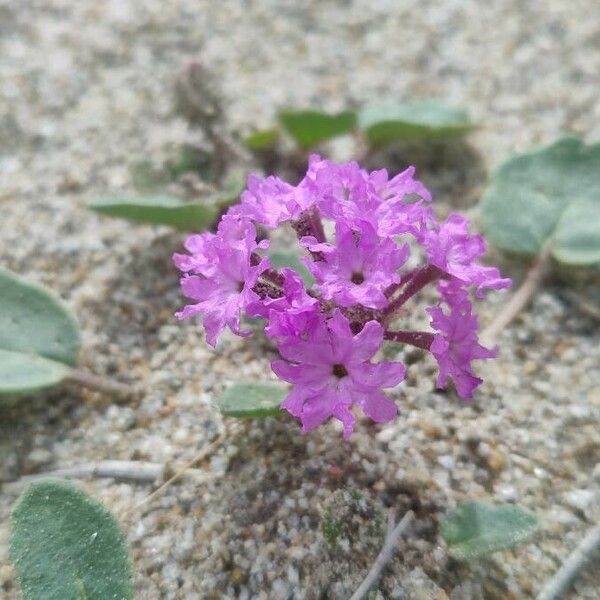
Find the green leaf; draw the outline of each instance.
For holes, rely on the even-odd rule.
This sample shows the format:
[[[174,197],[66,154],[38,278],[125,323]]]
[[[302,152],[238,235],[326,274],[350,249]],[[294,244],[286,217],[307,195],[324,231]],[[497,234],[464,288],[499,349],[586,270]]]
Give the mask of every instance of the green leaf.
[[[77,323],[64,302],[52,292],[43,286],[30,282],[8,271],[0,269],[0,349],[29,354],[37,354],[47,358],[73,366],[76,364],[80,346],[80,337]]]
[[[97,198],[88,205],[92,210],[105,215],[122,218],[135,222],[149,224],[170,226],[183,231],[198,231],[208,229],[215,221],[218,215],[218,209],[215,204],[195,203],[185,202],[177,198],[166,196],[144,197],[130,197],[117,196]]]
[[[306,288],[310,288],[315,282],[314,278],[307,268],[300,261],[298,256],[291,252],[286,252],[274,251],[269,253],[269,257],[273,266],[278,269],[284,267],[288,267],[295,270],[300,276],[304,282]]]
[[[273,147],[279,138],[279,132],[276,128],[259,130],[249,135],[243,140],[246,147],[253,151],[258,151]]]
[[[569,264],[585,265],[600,262],[600,144],[589,146],[574,138],[565,138],[539,151],[514,156],[504,163],[495,173],[491,184],[484,195],[481,208],[481,220],[485,233],[500,249],[519,254],[536,255],[547,242],[550,246],[553,255],[558,261]]]
[[[282,126],[294,139],[301,148],[309,149],[327,140],[353,132],[356,127],[357,118],[355,112],[347,111],[331,114],[315,110],[288,110],[280,113],[279,118]]]
[[[455,558],[461,560],[472,560],[500,550],[508,549],[530,538],[537,528],[537,520],[535,516],[522,508],[513,504],[499,505],[493,505],[477,502],[464,504],[447,516],[441,525],[441,534],[448,546],[450,554]]]
[[[27,281],[8,271],[0,269],[0,366],[0,395],[30,392],[57,384],[69,373],[70,367],[76,365],[80,344],[80,337],[77,323],[62,300],[44,287]]]
[[[432,101],[398,104],[389,104],[364,108],[359,115],[359,126],[364,132],[367,139],[371,145],[378,146],[401,140],[430,139],[442,139],[465,135],[475,128],[475,124],[470,120],[467,112],[461,109]]]
[[[70,368],[64,364],[37,355],[18,352],[13,352],[0,349],[0,395],[25,394],[56,385],[65,379],[70,372]]]
[[[130,560],[123,536],[115,519],[104,506],[70,483],[54,480],[44,480],[32,484],[22,495],[12,513],[12,531],[10,545],[10,556],[18,575],[25,600],[127,600],[133,597],[132,573]]]
[[[600,262],[600,195],[593,198],[583,198],[571,202],[561,215],[556,228],[553,239],[553,256],[562,263],[577,265],[591,265]],[[600,192],[600,184],[596,189]]]
[[[262,384],[249,383],[245,384],[236,384],[226,389],[216,401],[217,406],[223,415],[232,417],[249,418],[268,416],[278,414],[281,410],[280,405],[288,391],[286,387],[274,384]]]

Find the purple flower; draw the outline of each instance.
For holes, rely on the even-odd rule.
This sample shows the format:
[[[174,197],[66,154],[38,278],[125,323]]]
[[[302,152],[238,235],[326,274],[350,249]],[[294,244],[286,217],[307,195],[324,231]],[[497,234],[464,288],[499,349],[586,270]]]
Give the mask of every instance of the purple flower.
[[[299,187],[304,189],[306,194],[310,195],[324,217],[335,220],[337,223],[344,222],[351,224],[358,220],[365,219],[365,215],[373,214],[381,203],[381,198],[377,195],[373,186],[370,182],[368,173],[355,162],[337,164],[314,156],[311,169]]]
[[[176,315],[180,318],[202,313],[208,343],[215,347],[218,336],[227,327],[239,336],[251,333],[240,329],[242,315],[259,316],[265,320],[264,333],[277,344],[280,357],[271,364],[275,374],[294,385],[281,407],[300,419],[305,433],[332,417],[342,421],[345,439],[351,435],[354,425],[353,405],[357,405],[375,422],[386,422],[396,415],[395,403],[382,392],[403,380],[406,368],[400,362],[370,362],[385,340],[431,351],[439,364],[438,388],[452,379],[461,398],[469,398],[481,381],[472,371],[472,360],[495,357],[496,352],[480,345],[470,299],[472,289],[480,298],[486,289],[503,289],[510,285],[497,268],[481,265],[478,261],[485,252],[484,238],[468,233],[468,220],[455,214],[439,225],[430,204],[431,194],[415,176],[414,166],[391,178],[385,169],[368,173],[355,162],[340,165],[312,154],[306,176],[294,187],[276,177],[250,176],[240,203],[223,215],[216,232],[189,236],[185,243],[186,253],[173,255],[173,261],[183,274],[181,285],[184,294],[193,301]],[[269,240],[256,241],[256,223],[270,229],[289,223],[301,246],[309,251],[303,259],[316,281],[308,290],[297,272],[287,267],[277,271],[259,251],[269,246]],[[398,318],[406,309],[404,305],[428,285],[437,284],[440,305],[427,308],[435,332],[403,330]],[[405,266],[412,248],[421,248],[428,260]],[[411,236],[410,247],[402,236]]]
[[[237,335],[246,335],[250,333],[240,329],[241,312],[250,304],[257,301],[259,297],[252,289],[256,283],[260,274],[270,267],[268,258],[259,259],[258,264],[251,265],[251,254],[259,247],[265,247],[256,243],[256,236],[254,228],[250,223],[237,220],[231,217],[221,222],[217,235],[208,233],[188,238],[185,248],[194,253],[190,256],[182,255],[174,255],[174,262],[185,274],[181,281],[182,294],[197,302],[186,306],[175,315],[181,320],[199,313],[204,315],[204,326],[208,343],[214,347],[221,331],[227,326]]]
[[[401,363],[385,362],[374,364],[369,361],[381,346],[383,339],[383,328],[375,321],[369,321],[358,334],[353,335],[348,320],[338,309],[328,321],[322,320],[306,340],[301,338],[279,345],[279,351],[283,359],[272,362],[272,369],[278,376],[295,385],[282,404],[283,408],[301,420],[303,432],[308,432],[331,417],[338,419],[343,423],[344,437],[348,438],[353,430],[355,419],[350,409],[353,404],[360,406],[365,414],[375,421],[381,423],[391,420],[398,413],[394,402],[381,392],[381,388],[393,387],[402,381],[405,375],[405,367]]]
[[[375,217],[377,221],[379,234],[383,236],[393,236],[403,234],[411,234],[418,242],[422,243],[426,236],[431,226],[435,221],[432,209],[426,205],[421,200],[408,203],[398,198],[383,203],[375,213]]]
[[[432,198],[428,189],[418,180],[413,177],[416,170],[414,166],[410,166],[388,181],[388,173],[386,169],[375,171],[370,174],[370,181],[379,196],[385,201],[398,199],[402,201],[406,199],[406,196],[417,196],[429,202]]]
[[[308,295],[301,278],[294,270],[285,267],[281,272],[283,280],[282,296],[264,298],[250,305],[247,310],[250,316],[260,316],[269,320],[265,332],[268,337],[281,340],[298,338],[303,335],[307,335],[319,319],[319,303],[317,299]]]
[[[195,234],[188,237],[184,243],[184,247],[191,254],[184,254],[174,253],[172,258],[175,265],[179,270],[185,273],[194,271],[197,272],[204,272],[209,270],[211,264],[210,257],[210,253],[211,243],[215,236],[212,233],[206,232],[202,234]]]
[[[233,207],[233,213],[253,220],[273,229],[282,223],[290,220],[299,213],[301,209],[296,201],[296,188],[276,177],[272,176],[262,179],[254,175],[249,175],[247,183],[247,190],[242,193],[240,204]]]
[[[357,222],[357,229],[352,229],[344,223],[338,223],[336,227],[336,246],[318,242],[313,238],[306,237],[301,240],[301,244],[307,247],[312,252],[321,252],[324,260],[318,261],[305,260],[305,262],[318,283],[317,287],[325,299],[331,299],[341,306],[346,307],[358,304],[371,308],[378,309],[384,308],[389,301],[383,292],[389,285],[400,282],[399,269],[407,260],[411,249],[406,245],[400,247],[390,238],[381,239],[373,228],[367,221]]]
[[[443,388],[449,376],[453,381],[460,398],[472,398],[474,389],[482,383],[481,379],[474,376],[471,366],[471,360],[493,358],[497,355],[496,350],[490,350],[480,345],[477,336],[478,319],[471,313],[471,304],[466,298],[466,294],[461,298],[455,287],[456,294],[450,307],[450,312],[446,315],[440,307],[431,307],[426,309],[431,318],[431,326],[439,332],[434,337],[430,350],[437,360],[440,369],[436,384],[437,388]]]
[[[465,283],[476,287],[476,296],[482,299],[484,287],[498,290],[510,287],[511,279],[501,278],[500,272],[497,268],[484,266],[477,263],[476,259],[485,254],[486,246],[483,237],[479,235],[469,235],[468,230],[469,222],[463,217],[457,214],[453,214],[435,231],[429,231],[425,236],[424,242],[430,262],[441,270]]]

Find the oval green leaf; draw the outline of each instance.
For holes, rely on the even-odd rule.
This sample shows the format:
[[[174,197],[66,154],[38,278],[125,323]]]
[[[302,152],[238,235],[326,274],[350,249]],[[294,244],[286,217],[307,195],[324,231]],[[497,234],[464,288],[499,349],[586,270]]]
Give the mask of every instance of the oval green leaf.
[[[565,138],[539,151],[514,156],[500,166],[483,198],[481,209],[482,226],[487,236],[501,249],[518,254],[531,255],[537,254],[546,243],[550,244],[553,255],[557,260],[567,264],[586,265],[600,262],[600,144],[589,146],[574,138]]]
[[[467,112],[462,109],[431,101],[397,104],[388,104],[379,106],[365,107],[359,114],[359,126],[364,133],[369,143],[374,146],[381,146],[397,141],[423,139],[443,139],[465,135],[475,128],[475,124],[471,121]]]
[[[259,151],[274,147],[279,138],[279,131],[274,128],[270,129],[266,129],[253,132],[244,139],[244,143],[247,148],[253,151]]]
[[[80,338],[77,323],[64,302],[48,289],[28,281],[8,271],[0,269],[0,344],[0,349],[27,354],[34,354],[72,366],[76,365],[80,344]]]
[[[56,385],[65,379],[70,372],[70,368],[65,364],[36,355],[8,351],[0,349],[0,395],[26,394]]]
[[[10,546],[10,556],[18,575],[25,600],[127,600],[133,597],[132,573],[130,560],[123,536],[115,519],[105,507],[69,482],[46,480],[34,483],[22,494],[12,514],[12,528]]]
[[[501,505],[493,505],[477,502],[472,502],[460,506],[441,523],[441,534],[449,548],[450,555],[459,560],[470,560],[477,559],[494,552],[510,548],[530,538],[537,528],[537,520],[535,516],[522,508],[513,504]]]
[[[245,418],[263,417],[277,414],[281,411],[280,405],[289,390],[285,386],[272,384],[245,383],[247,384],[236,384],[226,389],[216,401],[217,406],[223,415],[232,417]]]
[[[138,197],[126,197],[117,196],[97,198],[88,205],[93,210],[101,214],[125,219],[139,223],[170,226],[183,231],[198,231],[210,228],[218,217],[219,212],[216,204],[195,203],[185,202],[177,198],[168,196]]]
[[[334,114],[330,114],[315,110],[289,110],[279,113],[279,119],[282,126],[294,139],[301,148],[307,150],[312,148],[322,142],[347,134],[351,133],[356,129],[357,117],[353,111],[345,111]]]

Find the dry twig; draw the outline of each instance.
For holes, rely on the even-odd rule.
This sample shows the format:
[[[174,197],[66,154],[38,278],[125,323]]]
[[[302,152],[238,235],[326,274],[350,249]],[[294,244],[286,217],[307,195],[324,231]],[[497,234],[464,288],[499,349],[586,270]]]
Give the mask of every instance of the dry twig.
[[[546,585],[537,597],[537,600],[559,600],[564,597],[564,594],[579,572],[592,557],[600,548],[600,524],[592,529],[575,550],[571,554],[551,580]]]
[[[78,465],[48,472],[25,476],[16,481],[5,484],[5,488],[9,490],[18,489],[34,481],[47,478],[83,479],[92,478],[111,478],[119,480],[146,483],[151,483],[162,478],[166,467],[159,463],[136,461],[107,460]]]
[[[494,319],[482,332],[481,338],[489,343],[524,309],[531,300],[550,268],[551,250],[550,246],[545,246],[536,258],[528,272],[522,284],[504,306]]]
[[[398,541],[402,534],[407,530],[413,519],[414,513],[409,510],[394,528],[394,511],[390,510],[387,532],[385,542],[371,569],[359,587],[351,597],[350,600],[362,600],[381,577],[384,569],[392,557]]]

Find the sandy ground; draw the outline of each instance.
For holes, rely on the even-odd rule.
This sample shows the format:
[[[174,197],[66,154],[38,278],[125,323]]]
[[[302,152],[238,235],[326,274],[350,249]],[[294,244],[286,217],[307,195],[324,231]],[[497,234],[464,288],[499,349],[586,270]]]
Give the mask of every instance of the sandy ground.
[[[221,420],[210,401],[233,380],[272,380],[263,344],[226,336],[215,353],[206,347],[198,323],[177,323],[171,315],[181,302],[169,254],[181,244],[181,234],[100,218],[84,208],[91,194],[109,191],[133,191],[128,165],[145,158],[159,163],[194,134],[172,108],[172,78],[184,59],[198,54],[219,77],[231,130],[242,131],[271,123],[276,109],[286,105],[336,108],[389,98],[438,98],[467,107],[483,125],[469,140],[422,169],[423,178],[437,194],[440,210],[474,204],[488,171],[512,151],[552,141],[562,132],[575,132],[590,140],[600,139],[600,7],[596,0],[499,1],[255,2],[0,0],[0,264],[54,288],[75,310],[84,334],[83,365],[124,381],[141,381],[147,391],[138,406],[116,405],[99,395],[67,387],[0,411],[0,481],[99,459],[146,460],[181,466],[214,438]],[[373,598],[531,599],[600,515],[600,350],[598,325],[564,297],[564,285],[555,282],[538,295],[532,309],[500,338],[502,357],[480,369],[486,380],[472,405],[463,405],[450,393],[433,393],[434,365],[428,360],[411,365],[409,379],[393,392],[402,412],[396,422],[380,428],[363,421],[348,444],[331,424],[304,438],[291,418],[248,423],[225,422],[226,442],[197,470],[151,504],[125,518],[124,512],[150,492],[150,487],[96,479],[82,484],[120,516],[133,552],[137,598],[346,599],[361,581],[380,548],[387,507],[416,510],[417,522],[410,536],[402,541]],[[542,530],[532,542],[469,567],[449,560],[437,531],[440,518],[464,499],[515,501],[539,513]],[[8,516],[17,494],[4,488],[0,497],[0,595],[8,600],[21,597],[7,558]],[[567,598],[600,599],[600,577],[590,567]],[[321,535],[322,515],[337,515],[349,524],[333,548]],[[482,320],[488,321],[501,302],[499,295],[479,307]],[[504,271],[518,279],[522,270],[506,261]]]

